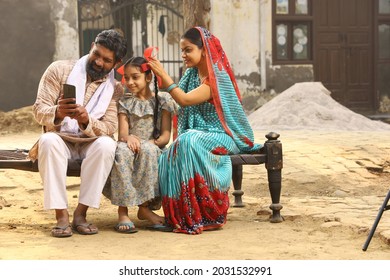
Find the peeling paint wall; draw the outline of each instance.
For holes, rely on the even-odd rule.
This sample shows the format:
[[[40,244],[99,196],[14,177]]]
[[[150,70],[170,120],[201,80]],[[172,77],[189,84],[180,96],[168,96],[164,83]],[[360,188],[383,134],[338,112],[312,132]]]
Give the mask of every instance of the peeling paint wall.
[[[55,53],[52,60],[69,59],[75,59],[79,58],[79,40],[77,16],[77,0],[68,1],[64,0],[58,0],[54,1],[50,1],[51,15],[52,21],[55,26]]]
[[[215,0],[211,2],[212,6],[211,13],[211,22],[210,29],[213,34],[220,39],[222,45],[231,63],[243,100],[244,107],[246,111],[250,111],[255,107],[259,107],[263,101],[261,98],[261,80],[260,67],[261,63],[260,54],[260,25],[259,0],[237,0],[221,1]]]
[[[77,0],[41,0],[37,1],[15,0],[1,0],[0,5],[0,36],[2,40],[0,51],[2,58],[0,65],[0,111],[7,111],[31,105],[34,103],[39,82],[42,75],[50,63],[58,59],[78,58],[79,54],[78,49],[79,48],[77,26]]]
[[[295,82],[312,81],[314,78],[312,65],[276,66],[272,65],[272,0],[234,0],[222,1],[212,0],[211,19],[211,24],[210,29],[220,40],[227,54],[232,65],[243,100],[244,109],[248,114],[255,110],[271,99],[277,94],[292,86]]]
[[[30,105],[35,101],[36,92],[40,78],[48,64],[52,61],[52,58],[55,51],[54,43],[54,27],[51,21],[50,16],[49,0],[34,1],[16,0],[2,0],[0,3],[0,36],[2,39],[0,46],[0,51],[2,60],[0,64],[0,110],[6,111]]]
[[[30,105],[35,101],[37,87],[41,76],[51,62],[60,59],[77,59],[79,55],[77,0],[41,0],[37,1],[15,0],[0,0],[0,35],[3,39],[0,50],[3,59],[0,65],[0,110],[6,111]],[[272,65],[272,0],[211,0],[211,22],[210,29],[220,40],[228,56],[236,77],[243,99],[244,108],[248,114],[260,107],[269,100],[295,83],[314,80],[313,69],[312,65]],[[380,90],[379,103],[379,112],[390,112],[388,88],[386,83]]]
[[[313,69],[312,65],[286,66],[287,65],[281,66],[270,66],[270,62],[268,59],[267,64],[267,72],[266,76],[267,84],[267,91],[274,91],[279,93],[290,87],[296,83],[303,82],[312,81],[314,80]]]
[[[274,65],[272,59],[272,0],[211,0],[211,19],[210,30],[220,39],[232,65],[243,99],[244,109],[248,114],[260,107],[276,95],[282,92],[298,82],[309,82],[314,81],[314,70],[312,64],[306,65]],[[382,69],[382,74],[378,72],[378,106],[377,111],[383,113],[390,112],[390,97],[388,83],[388,79],[386,75],[389,71]]]

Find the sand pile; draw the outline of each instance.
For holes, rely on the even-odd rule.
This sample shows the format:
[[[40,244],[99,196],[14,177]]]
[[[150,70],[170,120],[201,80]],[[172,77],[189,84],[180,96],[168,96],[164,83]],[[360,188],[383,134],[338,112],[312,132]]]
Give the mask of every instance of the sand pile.
[[[249,122],[254,130],[318,130],[340,130],[359,131],[390,130],[390,125],[380,121],[375,121],[354,112],[343,106],[337,102],[330,96],[330,92],[319,82],[306,82],[304,83],[297,83],[277,96],[249,115]]]
[[[17,109],[7,112],[0,112],[0,135],[11,133],[20,133],[26,131],[39,131],[43,128],[36,122],[33,116],[32,110],[32,106],[28,106],[21,108]]]

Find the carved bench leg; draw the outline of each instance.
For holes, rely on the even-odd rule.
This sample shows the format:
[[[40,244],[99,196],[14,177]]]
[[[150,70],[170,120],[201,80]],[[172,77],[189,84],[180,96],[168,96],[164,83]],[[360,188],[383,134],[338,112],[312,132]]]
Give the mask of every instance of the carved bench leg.
[[[242,201],[242,196],[244,193],[241,188],[242,188],[243,169],[242,165],[233,165],[232,168],[233,172],[232,175],[232,179],[234,188],[233,195],[235,199],[233,206],[234,207],[244,207],[244,205]]]
[[[280,214],[280,210],[284,207],[280,204],[281,186],[281,170],[283,167],[282,149],[282,145],[278,139],[279,134],[271,132],[266,135],[267,140],[264,146],[267,156],[266,167],[268,175],[269,189],[271,197],[272,203],[269,208],[272,210],[272,217],[270,221],[274,223],[282,222],[284,220]]]
[[[269,170],[267,171],[268,175],[269,189],[271,197],[272,203],[269,208],[272,210],[272,217],[270,221],[274,223],[282,222],[283,220],[282,216],[280,214],[280,210],[284,207],[280,204],[281,186],[281,171],[280,169],[278,170]]]

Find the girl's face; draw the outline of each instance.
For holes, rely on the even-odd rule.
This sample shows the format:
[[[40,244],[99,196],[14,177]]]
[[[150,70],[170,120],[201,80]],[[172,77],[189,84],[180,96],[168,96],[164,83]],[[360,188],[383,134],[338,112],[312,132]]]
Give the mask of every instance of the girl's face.
[[[182,53],[181,55],[186,67],[190,68],[191,67],[196,67],[202,60],[204,51],[201,49],[196,45],[192,43],[187,39],[184,38],[180,40],[180,45]]]
[[[140,68],[136,66],[128,65],[125,69],[124,74],[125,84],[129,91],[132,93],[141,95],[145,93],[146,87],[147,89],[151,80],[151,74],[146,74],[142,72],[141,72]]]

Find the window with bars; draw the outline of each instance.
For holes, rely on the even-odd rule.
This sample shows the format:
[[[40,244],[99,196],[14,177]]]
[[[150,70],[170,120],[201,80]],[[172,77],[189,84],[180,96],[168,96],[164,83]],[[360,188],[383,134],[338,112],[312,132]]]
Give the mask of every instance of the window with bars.
[[[312,62],[312,31],[313,21],[311,9],[311,0],[273,0],[272,4],[273,22],[273,60],[274,64],[306,64]]]

